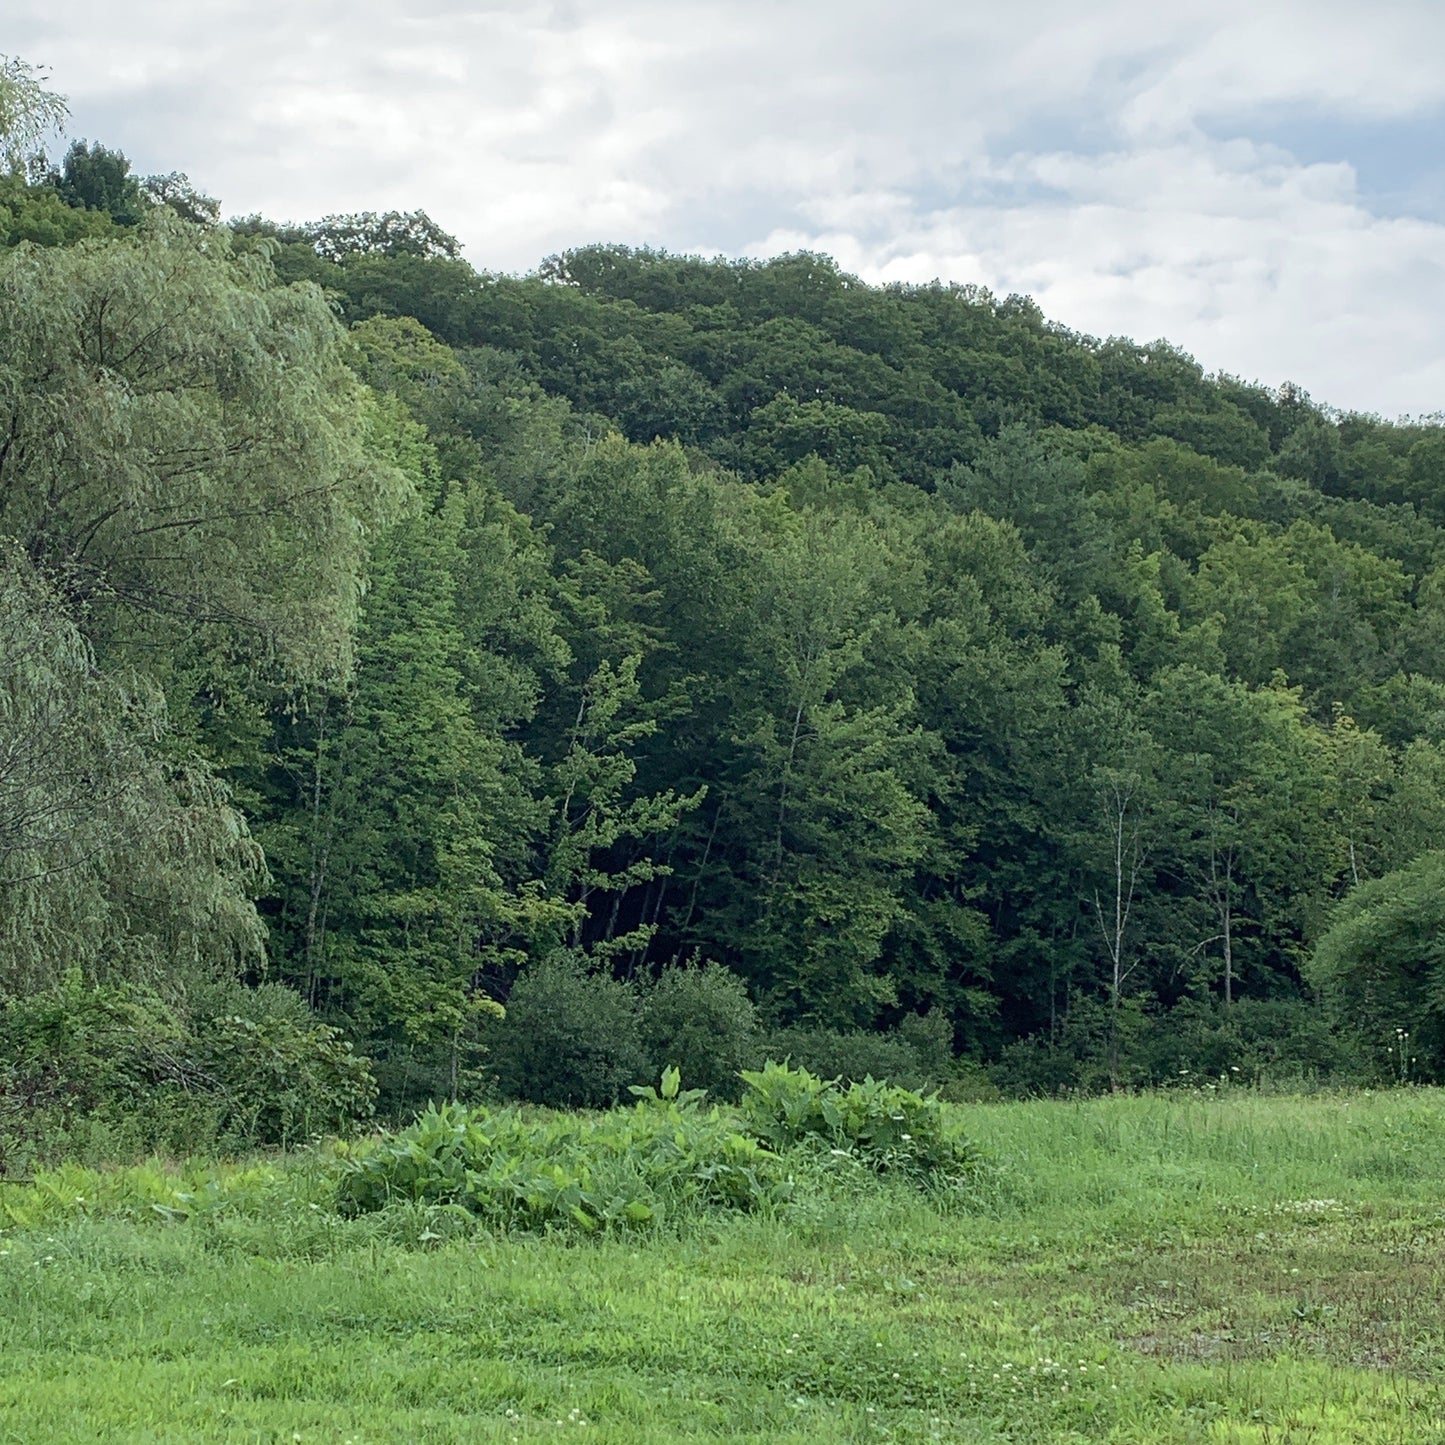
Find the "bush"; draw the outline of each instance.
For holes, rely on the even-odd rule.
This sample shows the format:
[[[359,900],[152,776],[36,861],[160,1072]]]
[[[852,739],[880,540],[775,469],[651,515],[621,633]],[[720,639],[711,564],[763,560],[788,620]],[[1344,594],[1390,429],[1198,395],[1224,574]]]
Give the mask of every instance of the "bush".
[[[913,1044],[897,1033],[856,1031],[844,1032],[818,1028],[793,1027],[776,1030],[766,1037],[760,1052],[764,1061],[787,1061],[815,1075],[851,1083],[873,1078],[916,1089],[943,1081],[930,1075]]]
[[[961,1182],[977,1170],[982,1156],[949,1121],[940,1099],[871,1079],[846,1086],[820,1079],[807,1071],[772,1062],[759,1071],[745,1073],[741,1110],[744,1121],[757,1137],[779,1152],[807,1144],[854,1155],[876,1171],[940,1177],[944,1182]]]
[[[901,1019],[896,1030],[898,1038],[912,1048],[922,1069],[931,1082],[940,1083],[950,1078],[955,1071],[954,1044],[954,1031],[952,1023],[942,1009],[934,1008],[924,1013],[909,1013]]]
[[[686,1087],[705,1090],[719,1098],[735,1099],[741,1088],[740,1071],[756,1061],[757,1014],[742,980],[721,965],[710,963],[700,967],[676,967],[665,970],[643,999],[642,1041],[655,1078],[669,1067],[677,1068]]]
[[[1116,1086],[1138,1086],[1149,1082],[1147,1067],[1140,1063],[1141,1042],[1154,1026],[1143,998],[1124,998],[1116,1011],[1108,1000],[1080,993],[1073,995],[1052,1039],[1038,1034],[1009,1044],[989,1072],[1003,1092],[1020,1097],[1102,1092]]]
[[[247,1144],[286,1145],[324,1133],[342,1133],[374,1111],[377,1089],[369,1065],[338,1032],[315,1017],[297,993],[274,983],[250,990],[233,984],[199,1001],[210,1016],[198,1021],[194,1053],[208,1085],[220,1095],[220,1129],[224,1140]]]
[[[37,1161],[60,1156],[106,1162],[159,1149],[238,1148],[284,1143],[321,1131],[339,1131],[369,1114],[375,1090],[367,1066],[334,1031],[319,1023],[298,996],[275,985],[251,991],[234,984],[211,986],[180,1009],[133,986],[87,987],[74,974],[55,988],[0,1005],[0,1174],[26,1168]]]
[[[1330,1014],[1396,1077],[1445,1081],[1445,851],[1423,854],[1406,867],[1358,886],[1338,906],[1332,925],[1318,943],[1307,969],[1307,977],[1320,993]]]
[[[675,1070],[665,1080],[663,1094],[599,1117],[527,1118],[511,1108],[494,1112],[451,1105],[429,1108],[412,1127],[341,1164],[337,1204],[346,1214],[375,1210],[397,1201],[456,1207],[495,1227],[520,1231],[555,1230],[585,1233],[655,1226],[670,1218],[712,1210],[748,1210],[786,1200],[790,1188],[777,1156],[716,1108],[703,1112],[694,1095],[679,1095]]]
[[[25,1172],[38,1160],[66,1155],[97,1159],[113,1153],[143,1153],[156,1148],[183,1146],[195,1137],[210,1138],[215,1129],[214,1101],[207,1097],[190,1055],[188,1035],[177,1015],[161,1001],[128,986],[105,989],[86,987],[74,973],[56,987],[0,1005],[0,1174]]]
[[[1185,1000],[1157,1019],[1137,1045],[1138,1064],[1150,1083],[1165,1084],[1224,1078],[1240,1083],[1291,1082],[1305,1080],[1359,1081],[1365,1065],[1352,1039],[1339,1035],[1322,1007],[1302,999],[1240,999],[1228,1007],[1219,999]]]
[[[1228,1006],[1217,998],[1185,999],[1167,1011],[1151,1012],[1143,999],[1126,999],[1114,1018],[1106,1000],[1076,995],[1052,1042],[1040,1035],[1010,1044],[989,1071],[997,1087],[1015,1096],[1102,1092],[1115,1085],[1130,1088],[1214,1082],[1222,1077],[1236,1083],[1291,1083],[1303,1080],[1358,1082],[1368,1076],[1368,1066],[1352,1036],[1339,1032],[1323,1009],[1303,999],[1241,999]]]
[[[491,1054],[503,1092],[514,1098],[557,1108],[604,1108],[625,1095],[627,1088],[649,1074],[640,1034],[638,998],[634,989],[603,974],[589,974],[574,955],[558,954],[532,963],[519,977],[508,1000],[506,1017],[495,1025]]]
[[[955,1187],[977,1175],[982,1157],[951,1123],[938,1099],[872,1081],[846,1088],[777,1064],[747,1075],[739,1111],[701,1107],[701,1090],[682,1092],[675,1068],[664,1074],[662,1090],[636,1088],[640,1100],[632,1109],[538,1119],[512,1109],[489,1111],[450,1104],[430,1107],[407,1129],[340,1161],[336,1200],[343,1213],[367,1213],[398,1202],[458,1210],[498,1229],[596,1233],[650,1227],[685,1216],[784,1205],[792,1196],[787,1154],[807,1150],[799,1165],[852,1160],[867,1168]]]

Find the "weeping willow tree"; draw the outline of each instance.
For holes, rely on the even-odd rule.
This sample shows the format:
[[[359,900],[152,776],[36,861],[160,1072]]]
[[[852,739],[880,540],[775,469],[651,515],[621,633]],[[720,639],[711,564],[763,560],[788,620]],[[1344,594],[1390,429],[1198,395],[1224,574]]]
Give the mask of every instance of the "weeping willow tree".
[[[12,546],[0,554],[0,994],[34,992],[75,968],[91,981],[125,978],[171,991],[260,960],[263,938],[250,896],[264,875],[261,855],[221,788],[198,761],[176,756],[166,746],[166,720],[160,698],[142,681],[104,676],[57,595]]]
[[[0,55],[0,157],[11,170],[19,170],[48,134],[59,129],[69,111],[62,96],[46,89],[44,72],[20,58]]]
[[[341,357],[342,331],[319,289],[278,285],[263,255],[234,255],[227,233],[188,225],[159,209],[130,235],[62,248],[17,247],[0,258],[0,534],[12,538],[65,602],[106,666],[154,657],[207,629],[295,682],[334,680],[346,673],[368,535],[390,514],[405,486],[397,471],[370,458],[364,444],[365,393]]]
[[[235,255],[228,236],[157,211],[124,237],[49,249],[20,245],[0,256],[0,996],[42,988],[72,968],[91,981],[125,978],[170,991],[260,960],[264,934],[251,900],[265,875],[262,856],[208,765],[168,723],[164,692],[183,709],[206,684],[208,662],[263,689],[325,687],[346,679],[370,538],[401,508],[411,484],[367,445],[372,398],[343,363],[344,334],[319,289],[278,284],[264,255]]]

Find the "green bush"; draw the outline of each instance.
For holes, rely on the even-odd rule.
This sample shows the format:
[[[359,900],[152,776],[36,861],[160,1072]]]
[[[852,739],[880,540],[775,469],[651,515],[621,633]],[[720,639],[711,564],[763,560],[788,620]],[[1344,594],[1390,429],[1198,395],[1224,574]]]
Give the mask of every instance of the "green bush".
[[[756,1061],[757,1014],[742,980],[721,965],[710,963],[700,967],[667,968],[643,998],[642,1041],[655,1078],[669,1067],[676,1067],[688,1088],[702,1089],[719,1098],[736,1098],[741,1088],[740,1071]]]
[[[1445,1081],[1445,851],[1424,853],[1406,867],[1358,886],[1339,904],[1331,926],[1318,943],[1306,970],[1308,979],[1320,993],[1332,1017],[1383,1064],[1392,1077]]]
[[[182,1147],[196,1137],[211,1138],[215,1127],[215,1107],[190,1055],[189,1037],[177,1014],[161,1001],[128,986],[106,989],[86,987],[75,973],[54,988],[0,1004],[0,1174],[24,1172],[38,1160],[67,1156],[98,1159],[112,1153],[137,1154],[158,1148]]]
[[[1149,1084],[1185,1083],[1223,1078],[1240,1083],[1287,1083],[1312,1080],[1359,1081],[1366,1066],[1354,1039],[1339,1032],[1321,1006],[1292,997],[1274,1000],[1243,998],[1230,1005],[1214,999],[1186,999],[1153,1021],[1153,1026],[1138,1040],[1134,1053]]]
[[[525,1231],[574,1231],[584,1233],[655,1226],[671,1218],[713,1210],[748,1210],[786,1200],[790,1188],[779,1159],[728,1115],[699,1107],[695,1095],[678,1096],[676,1071],[665,1080],[664,1094],[600,1116],[526,1117],[513,1109],[490,1111],[449,1104],[427,1109],[410,1128],[341,1162],[337,1204],[346,1213],[372,1211],[398,1201],[456,1207],[496,1228]]]
[[[1185,999],[1166,1011],[1151,1011],[1145,999],[1127,999],[1114,1016],[1106,1000],[1076,996],[1052,1040],[1039,1036],[1011,1043],[988,1071],[995,1084],[1008,1095],[1021,1096],[1101,1092],[1115,1086],[1134,1088],[1218,1082],[1291,1084],[1302,1081],[1362,1082],[1369,1077],[1369,1064],[1352,1034],[1341,1030],[1321,1007],[1301,999],[1241,999],[1229,1006],[1217,998]]]
[[[640,1100],[630,1109],[540,1118],[509,1108],[493,1111],[450,1104],[429,1107],[410,1128],[376,1143],[364,1144],[339,1162],[337,1205],[346,1214],[369,1212],[397,1203],[453,1208],[500,1230],[594,1232],[652,1226],[717,1210],[751,1210],[785,1204],[793,1195],[788,1160],[817,1174],[817,1164],[851,1160],[868,1169],[955,1187],[977,1175],[982,1156],[951,1123],[938,1099],[873,1081],[842,1087],[780,1064],[743,1075],[746,1087],[738,1111],[701,1106],[702,1090],[680,1091],[678,1070],[667,1070],[661,1090],[633,1088]]]
[[[286,1145],[325,1133],[342,1133],[374,1112],[377,1088],[368,1064],[338,1032],[315,1017],[298,994],[277,984],[251,989],[233,985],[203,1000],[206,1016],[197,1021],[194,1054],[208,1086],[219,1094],[222,1139],[247,1144]]]
[[[0,1005],[0,1173],[13,1173],[45,1159],[70,1158],[101,1162],[133,1157],[158,1149],[241,1148],[290,1142],[314,1133],[341,1131],[370,1112],[375,1090],[367,1066],[334,1031],[318,1022],[298,996],[275,985],[254,990],[218,984],[176,1006],[130,985],[90,988],[74,974],[54,988]]]
[[[931,1082],[939,1083],[951,1077],[955,1069],[954,1044],[954,1028],[946,1013],[937,1007],[923,1013],[909,1013],[901,1019],[896,1030],[897,1038],[912,1048],[920,1066]]]
[[[854,1155],[876,1171],[938,1177],[945,1182],[961,1182],[975,1172],[982,1159],[978,1151],[949,1120],[944,1105],[935,1097],[868,1078],[846,1086],[821,1079],[806,1071],[771,1062],[761,1070],[746,1072],[741,1108],[742,1118],[754,1135],[780,1153],[805,1144]]]
[[[573,955],[557,954],[532,963],[520,975],[507,1002],[507,1016],[496,1024],[492,1040],[492,1057],[502,1092],[513,1098],[557,1108],[604,1108],[625,1096],[628,1087],[649,1075],[639,1027],[639,1005],[636,990],[604,974],[589,973]]]
[[[1072,996],[1052,1038],[1038,1034],[1007,1045],[990,1070],[991,1078],[1005,1093],[1016,1097],[1045,1096],[1076,1092],[1092,1093],[1149,1083],[1147,1066],[1139,1061],[1143,1040],[1153,1026],[1143,998],[1125,998],[1116,1010],[1104,999],[1081,993]]]

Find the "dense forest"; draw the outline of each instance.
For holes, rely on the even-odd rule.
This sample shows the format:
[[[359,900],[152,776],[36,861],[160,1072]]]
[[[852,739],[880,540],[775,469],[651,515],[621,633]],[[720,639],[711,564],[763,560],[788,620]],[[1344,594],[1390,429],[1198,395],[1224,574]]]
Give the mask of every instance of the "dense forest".
[[[54,164],[37,148],[60,103],[15,61],[0,78],[0,568],[0,1165],[41,1127],[68,1139],[146,1099],[144,1128],[211,1126],[233,1140],[281,1138],[436,1096],[496,1089],[546,1103],[603,1103],[671,1061],[714,1089],[764,1054],[965,1089],[1029,1091],[1267,1075],[1383,1079],[1445,1077],[1445,428],[1331,411],[1299,390],[1210,375],[1178,348],[1071,333],[1026,299],[953,284],[870,287],[818,254],[747,263],[596,244],[550,258],[525,277],[480,272],[424,213],[231,222],[182,175],[136,178],[121,153],[79,140]]]

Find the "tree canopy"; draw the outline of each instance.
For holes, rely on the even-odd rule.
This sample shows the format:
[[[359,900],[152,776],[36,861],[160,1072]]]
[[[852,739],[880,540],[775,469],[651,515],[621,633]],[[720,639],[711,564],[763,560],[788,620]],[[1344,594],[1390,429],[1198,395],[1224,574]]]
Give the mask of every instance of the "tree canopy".
[[[591,997],[632,1018],[632,988],[706,961],[706,989],[667,984],[659,998],[746,999],[748,1028],[841,1050],[880,1033],[988,1062],[1025,1085],[1160,1069],[1183,1021],[1258,1004],[1319,1048],[1323,999],[1343,1057],[1383,1056],[1408,1013],[1431,1013],[1429,890],[1445,839],[1445,451],[1440,427],[1335,413],[1298,392],[1209,375],[1175,346],[1078,336],[1025,300],[957,285],[869,287],[815,254],[744,263],[601,245],[565,252],[524,277],[479,273],[423,211],[228,224],[182,175],[135,180],[119,153],[77,142],[60,170],[9,175],[0,194],[0,911],[0,993],[125,975],[182,993],[220,975],[283,980],[366,1044],[391,1100],[458,1088],[515,986],[546,1038],[578,1032],[555,1012]],[[13,63],[0,77],[0,138],[24,152],[61,113],[34,73]]]

